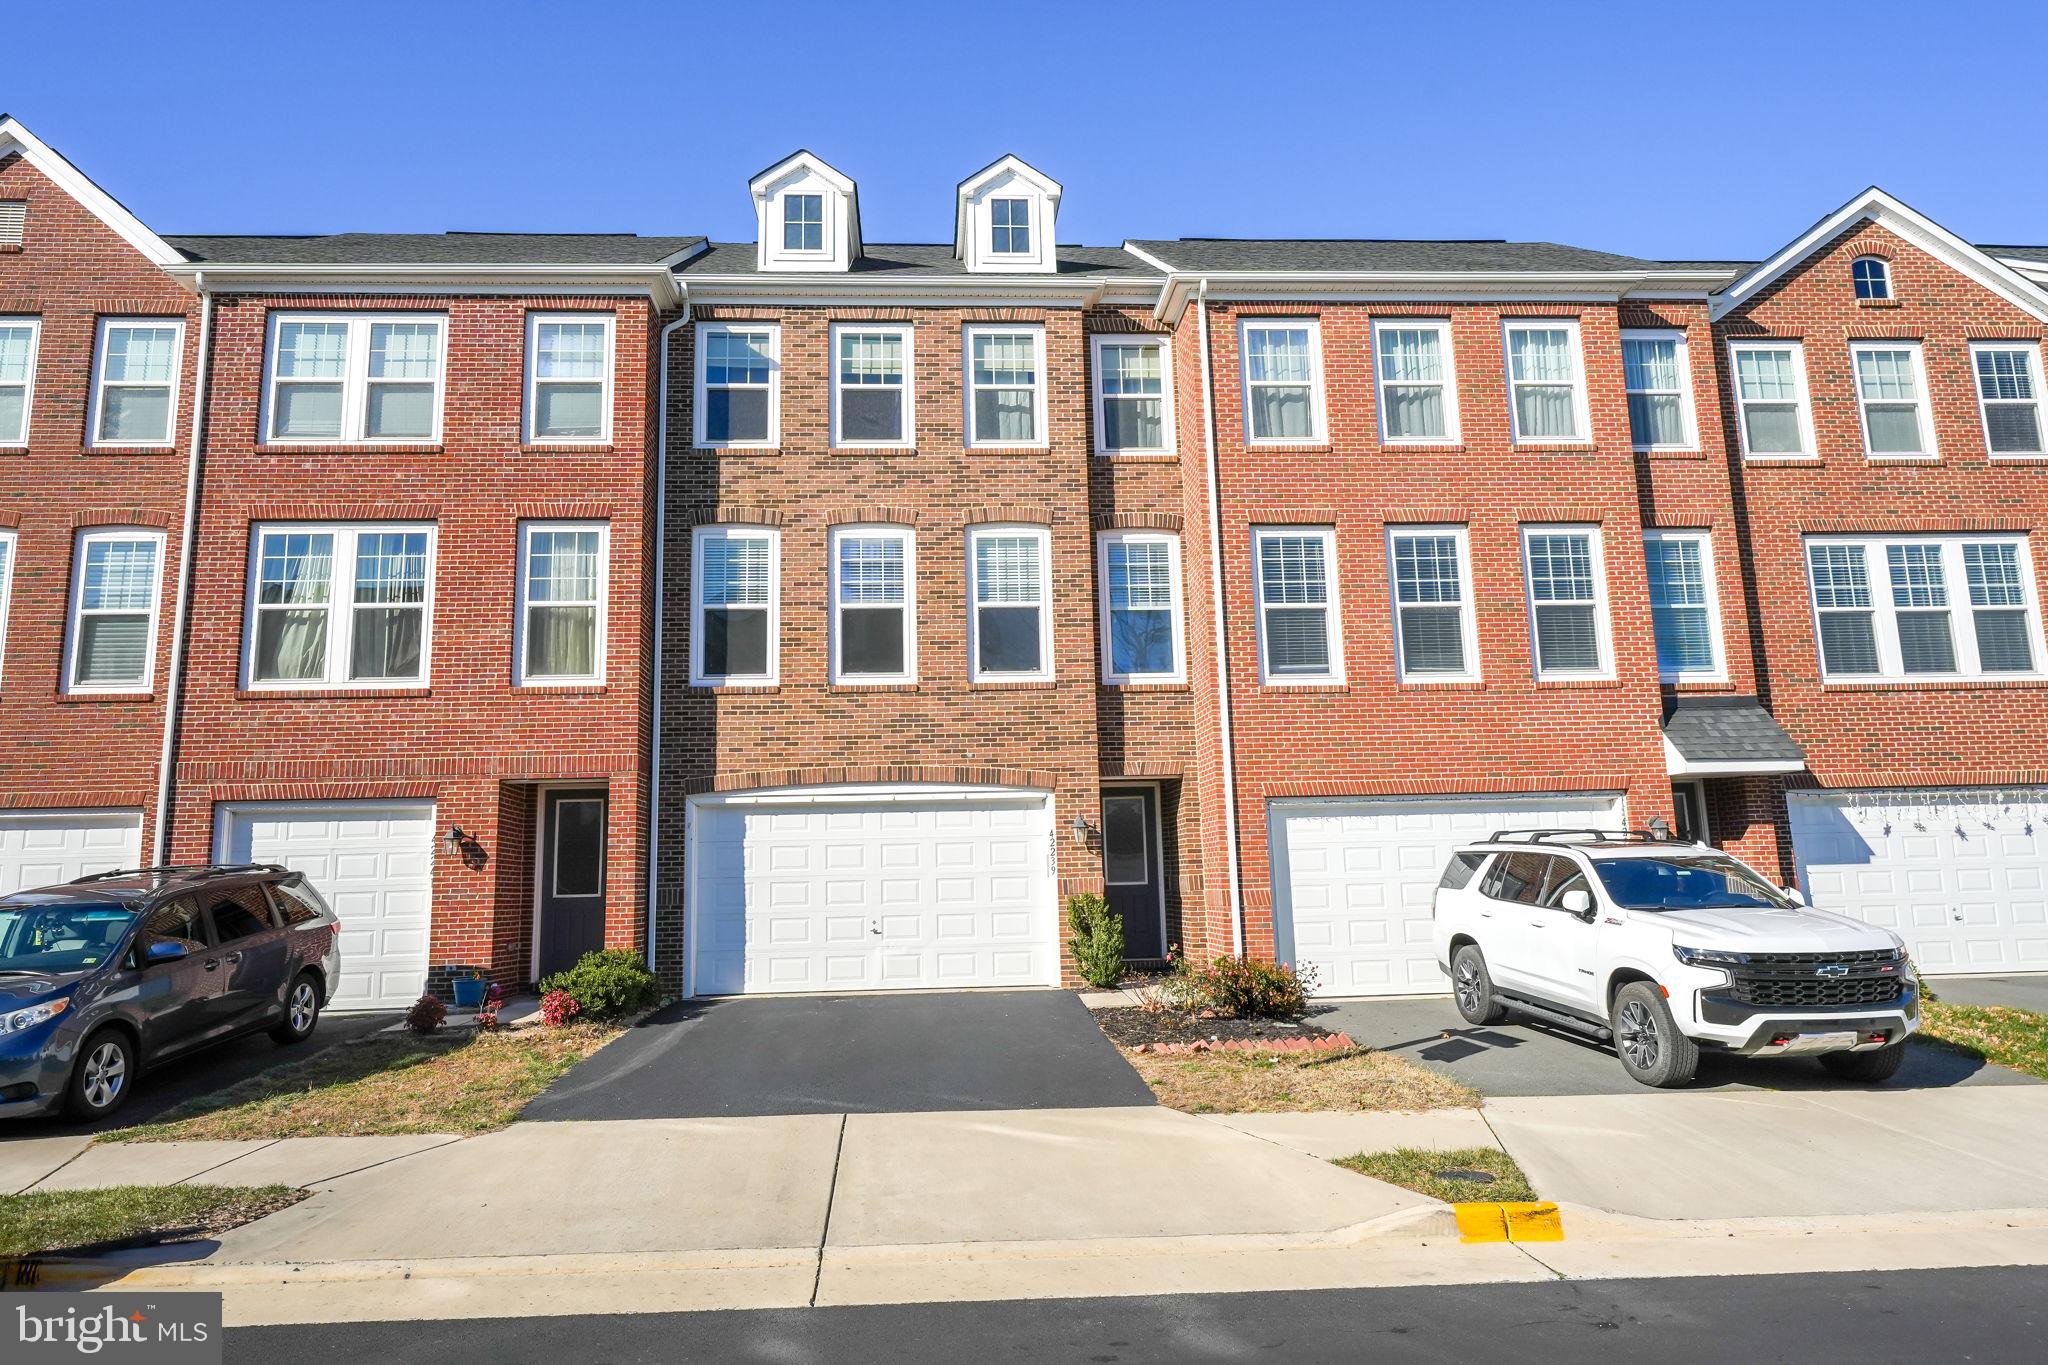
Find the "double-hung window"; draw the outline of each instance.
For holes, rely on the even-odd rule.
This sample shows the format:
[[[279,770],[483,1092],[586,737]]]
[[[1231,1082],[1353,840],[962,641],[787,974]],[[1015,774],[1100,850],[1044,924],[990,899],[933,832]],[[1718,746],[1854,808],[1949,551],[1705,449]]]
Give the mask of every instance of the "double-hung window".
[[[1655,646],[1660,678],[1665,681],[1715,681],[1725,677],[1720,624],[1710,536],[1706,531],[1646,530],[1645,555]]]
[[[267,399],[266,440],[273,443],[360,442],[426,443],[439,439],[446,321],[438,315],[312,315],[277,313],[270,318],[270,371]]]
[[[1683,331],[1624,331],[1621,336],[1623,368],[1633,447],[1638,450],[1679,450],[1696,448],[1688,346]]]
[[[253,689],[421,686],[428,679],[435,528],[422,523],[292,524],[257,526],[252,535],[249,616],[245,637],[247,685]]]
[[[1097,575],[1101,595],[1102,677],[1105,684],[1176,683],[1185,680],[1179,537],[1166,533],[1135,531],[1107,531],[1098,535]]]
[[[610,314],[528,315],[527,442],[602,443],[610,438],[611,398],[614,321]]]
[[[779,534],[771,528],[727,526],[700,527],[695,534],[692,579],[694,593],[691,650],[692,684],[714,686],[770,686],[777,682],[779,662]]]
[[[1099,333],[1092,339],[1093,357],[1096,453],[1106,455],[1172,452],[1173,443],[1169,348],[1164,338]]]
[[[1504,331],[1510,391],[1513,440],[1523,443],[1550,442],[1579,443],[1590,439],[1578,321],[1569,318],[1505,322]]]
[[[695,444],[701,447],[773,447],[779,439],[779,326],[761,323],[703,323],[697,327],[697,379],[695,399]]]
[[[1980,401],[1983,428],[1988,452],[1995,459],[2002,456],[2036,456],[2047,454],[2041,412],[2040,348],[2038,343],[1976,342],[1971,345],[1972,363]],[[4,418],[0,418],[0,431],[4,431]]]
[[[1256,590],[1262,681],[1275,685],[1342,682],[1344,676],[1335,577],[1335,536],[1332,527],[1261,527],[1253,530]]]
[[[28,440],[41,319],[30,317],[0,317],[0,447],[24,446]]]
[[[4,665],[9,603],[15,555],[15,532],[0,528],[0,673],[4,673]]]
[[[1015,681],[1048,680],[1053,676],[1050,629],[1050,538],[1046,528],[1029,526],[987,526],[974,528],[969,534],[970,638],[971,681]]]
[[[520,527],[519,564],[520,597],[516,629],[517,679],[521,685],[602,682],[605,672],[606,595],[608,580],[608,526],[601,522],[527,522]]]
[[[2041,621],[2026,538],[2019,536],[1962,535],[1869,539],[1810,537],[1805,546],[1824,680],[1872,681],[1929,678],[2029,676],[2039,674],[2042,655]]]
[[[146,692],[152,685],[165,537],[161,531],[127,528],[99,528],[82,531],[77,538],[65,672],[67,692]]]
[[[991,251],[995,254],[1027,254],[1031,253],[1030,200],[1023,198],[998,198],[990,201],[991,217]]]
[[[1456,441],[1459,432],[1449,323],[1439,320],[1382,320],[1375,322],[1373,335],[1382,441],[1393,443],[1439,443]]]
[[[853,683],[907,683],[916,681],[915,584],[915,553],[913,533],[907,528],[891,526],[841,526],[833,529],[830,542],[833,612],[831,639],[833,681]]]
[[[1816,453],[1808,402],[1803,348],[1799,342],[1773,341],[1731,343],[1730,351],[1742,454],[1747,458],[1812,458]]]
[[[831,330],[834,377],[832,393],[832,443],[838,447],[910,447],[914,445],[913,334],[910,327],[861,324],[835,324]]]
[[[1588,526],[1524,526],[1523,550],[1536,678],[1540,680],[1609,677],[1612,673],[1604,563],[1598,528]]]
[[[1442,682],[1476,680],[1480,674],[1473,607],[1467,529],[1461,526],[1404,526],[1388,528],[1388,550],[1394,605],[1399,677],[1404,681]]]
[[[95,446],[158,446],[171,444],[174,434],[184,331],[183,320],[145,319],[102,319],[99,324],[90,428]]]
[[[1042,368],[1043,328],[1036,326],[978,326],[966,328],[968,446],[978,447],[1042,447],[1047,444],[1045,383]]]
[[[1247,320],[1239,321],[1239,341],[1243,367],[1243,399],[1245,410],[1245,438],[1248,443],[1321,443],[1324,429],[1320,325],[1316,320]]]
[[[1873,459],[1906,459],[1933,458],[1936,448],[1926,403],[1926,386],[1920,345],[1912,342],[1851,342],[1850,349],[1867,456]]]

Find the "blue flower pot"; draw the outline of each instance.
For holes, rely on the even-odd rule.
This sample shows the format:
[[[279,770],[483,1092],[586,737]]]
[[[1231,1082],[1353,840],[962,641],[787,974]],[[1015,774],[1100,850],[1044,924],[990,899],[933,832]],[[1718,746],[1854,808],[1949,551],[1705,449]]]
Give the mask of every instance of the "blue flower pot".
[[[480,978],[457,978],[452,982],[455,1006],[460,1009],[474,1009],[481,1005],[487,988],[485,981]]]

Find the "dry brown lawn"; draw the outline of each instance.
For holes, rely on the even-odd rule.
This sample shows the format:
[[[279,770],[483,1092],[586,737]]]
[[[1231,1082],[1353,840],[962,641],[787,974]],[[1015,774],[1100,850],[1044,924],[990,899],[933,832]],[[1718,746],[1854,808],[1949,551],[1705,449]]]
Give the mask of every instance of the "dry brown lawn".
[[[112,1244],[132,1245],[208,1236],[259,1218],[306,1198],[306,1192],[281,1186],[252,1187],[184,1186],[126,1186],[81,1190],[64,1190],[0,1196],[0,1256],[15,1257],[86,1252]]]
[[[1274,1053],[1219,1051],[1190,1054],[1124,1053],[1164,1106],[1192,1113],[1352,1111],[1403,1111],[1476,1107],[1481,1101],[1477,1092],[1397,1056],[1362,1048],[1332,1053]]]

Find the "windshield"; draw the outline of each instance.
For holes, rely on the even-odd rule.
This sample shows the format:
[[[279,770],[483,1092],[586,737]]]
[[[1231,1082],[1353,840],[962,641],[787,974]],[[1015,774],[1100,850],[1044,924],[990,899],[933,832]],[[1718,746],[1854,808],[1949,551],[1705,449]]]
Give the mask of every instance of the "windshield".
[[[1723,855],[1705,854],[1594,860],[1595,868],[1610,898],[1623,908],[1655,911],[1724,908],[1790,908],[1795,904],[1745,865]]]
[[[0,902],[0,972],[78,973],[95,967],[117,952],[137,912],[122,904],[67,901],[57,903],[25,904]]]

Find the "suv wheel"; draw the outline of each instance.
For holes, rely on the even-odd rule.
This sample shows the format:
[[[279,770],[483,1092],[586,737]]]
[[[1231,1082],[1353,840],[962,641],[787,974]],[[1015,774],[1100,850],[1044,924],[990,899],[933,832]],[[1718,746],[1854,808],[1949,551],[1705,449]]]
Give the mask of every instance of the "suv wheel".
[[[1473,944],[1465,944],[1453,955],[1452,976],[1455,999],[1461,1016],[1468,1022],[1475,1025],[1495,1024],[1505,1018],[1508,1009],[1496,999],[1481,949]]]
[[[1834,1076],[1842,1079],[1865,1082],[1881,1082],[1891,1079],[1901,1069],[1905,1056],[1906,1044],[1903,1040],[1875,1050],[1862,1052],[1845,1051],[1823,1054],[1819,1059],[1823,1067]]]
[[[299,1043],[312,1034],[318,1019],[320,1004],[318,986],[312,972],[302,972],[293,982],[287,995],[284,1016],[271,1032],[272,1039],[282,1045]]]
[[[104,1118],[115,1112],[126,1100],[137,1071],[134,1048],[125,1035],[115,1029],[105,1029],[90,1036],[80,1048],[66,1093],[65,1110],[75,1120],[90,1121]]]
[[[1617,1053],[1627,1074],[1640,1083],[1662,1089],[1686,1085],[1696,1073],[1699,1053],[1695,1042],[1681,1033],[1661,991],[1652,983],[1637,981],[1623,986],[1614,999],[1611,1019]]]

